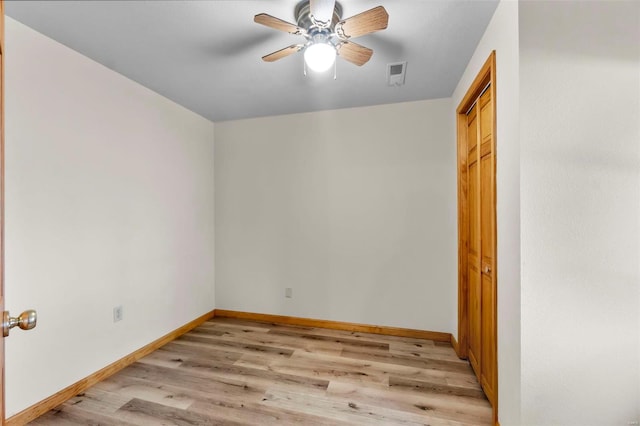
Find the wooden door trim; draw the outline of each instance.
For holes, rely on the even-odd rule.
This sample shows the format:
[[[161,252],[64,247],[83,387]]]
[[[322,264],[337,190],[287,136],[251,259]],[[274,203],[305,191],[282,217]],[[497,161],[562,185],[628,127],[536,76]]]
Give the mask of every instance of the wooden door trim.
[[[496,98],[496,52],[492,51],[467,91],[456,111],[457,134],[458,216],[458,343],[454,347],[459,358],[467,359],[469,351],[469,308],[468,304],[469,292],[468,262],[467,255],[469,244],[469,231],[466,225],[469,219],[467,161],[468,152],[467,147],[467,114],[481,94],[486,90],[491,90],[493,117],[492,141],[494,150],[493,176],[496,177],[496,135],[497,129]],[[497,246],[494,245],[494,261],[492,279],[497,301]],[[497,349],[497,302],[493,314],[496,340],[494,349],[496,363],[495,367],[496,375],[498,374]],[[493,409],[493,423],[497,425],[498,401],[498,385],[496,376],[495,385],[495,403]],[[494,243],[497,244],[497,230],[496,215],[494,214],[493,221],[493,235]],[[494,197],[493,204],[494,213],[496,211],[496,197]],[[496,194],[495,179],[493,192]]]

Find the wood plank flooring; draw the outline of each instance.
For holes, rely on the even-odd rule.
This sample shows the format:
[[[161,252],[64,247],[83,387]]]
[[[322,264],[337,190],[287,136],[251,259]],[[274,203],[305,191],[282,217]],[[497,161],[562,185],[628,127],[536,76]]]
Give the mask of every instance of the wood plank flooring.
[[[450,345],[434,341],[314,328],[289,326],[222,318],[214,318],[32,422],[32,425],[264,425],[272,424],[289,425],[491,425],[491,409],[468,363],[458,359]]]

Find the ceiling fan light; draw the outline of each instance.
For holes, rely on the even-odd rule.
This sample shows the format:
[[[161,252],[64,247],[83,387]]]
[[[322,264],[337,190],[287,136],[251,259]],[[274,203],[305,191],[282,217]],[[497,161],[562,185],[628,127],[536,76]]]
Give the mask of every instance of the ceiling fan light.
[[[334,63],[336,59],[336,51],[335,47],[328,43],[314,43],[306,48],[304,55],[304,59],[307,67],[316,72],[323,72],[329,69]]]

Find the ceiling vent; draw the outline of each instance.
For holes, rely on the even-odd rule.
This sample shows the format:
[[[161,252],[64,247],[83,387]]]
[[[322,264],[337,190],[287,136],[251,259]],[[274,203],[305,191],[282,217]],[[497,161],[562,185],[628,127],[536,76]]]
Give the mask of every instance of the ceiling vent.
[[[387,81],[389,86],[400,86],[405,84],[405,78],[407,62],[400,62],[387,64]]]

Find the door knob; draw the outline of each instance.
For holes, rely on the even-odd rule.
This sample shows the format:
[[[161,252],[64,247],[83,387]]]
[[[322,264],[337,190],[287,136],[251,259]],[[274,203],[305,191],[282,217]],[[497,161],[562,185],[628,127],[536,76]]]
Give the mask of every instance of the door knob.
[[[483,272],[487,274],[491,272],[491,267],[487,265],[485,265],[483,269],[484,269]]]
[[[37,321],[37,314],[35,310],[26,310],[17,317],[11,317],[8,311],[4,311],[2,328],[4,337],[9,336],[10,329],[17,326],[23,330],[30,330],[36,327]]]

